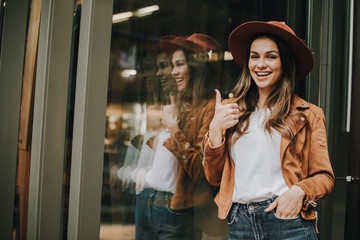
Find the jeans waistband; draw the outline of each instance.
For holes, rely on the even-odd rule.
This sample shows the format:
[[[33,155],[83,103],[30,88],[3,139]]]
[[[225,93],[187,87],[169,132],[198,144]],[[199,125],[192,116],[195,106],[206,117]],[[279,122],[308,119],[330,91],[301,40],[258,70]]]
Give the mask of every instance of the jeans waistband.
[[[146,187],[141,193],[146,199],[147,197],[154,207],[165,207],[165,208],[170,206],[171,200],[173,195],[174,194],[170,192],[160,191],[157,190],[152,188]]]
[[[153,188],[146,187],[143,191],[143,194],[147,195],[151,198],[156,198],[171,199],[173,195],[174,194],[170,192],[160,191]]]
[[[237,210],[234,211],[241,210],[250,211],[254,211],[258,209],[259,210],[261,209],[263,212],[263,209],[268,207],[277,197],[273,197],[273,198],[258,202],[253,202],[244,204],[240,203],[233,203],[232,208]]]

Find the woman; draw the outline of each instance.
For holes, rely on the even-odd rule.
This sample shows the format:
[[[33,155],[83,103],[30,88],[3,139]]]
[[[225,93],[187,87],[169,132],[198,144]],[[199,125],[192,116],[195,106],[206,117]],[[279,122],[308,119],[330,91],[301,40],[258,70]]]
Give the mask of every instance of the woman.
[[[160,119],[161,117],[161,105],[170,104],[170,92],[177,92],[177,87],[174,81],[171,76],[172,67],[170,62],[168,53],[161,50],[158,54],[156,61],[157,69],[156,74],[157,82],[160,87],[159,91],[152,91],[149,93],[153,99],[151,100],[154,104],[146,107],[146,120],[147,124],[146,126],[147,130],[145,134],[141,149],[136,168],[131,171],[131,179],[136,185],[136,193],[140,193],[144,189],[145,185],[145,174],[151,169],[153,161],[156,146],[156,138],[159,132],[160,127],[161,123]],[[160,154],[160,151],[157,153]],[[172,159],[172,156],[169,158]]]
[[[160,42],[160,48],[169,52],[170,56],[170,61],[173,67],[171,74],[177,86],[177,95],[173,91],[169,95],[171,104],[163,106],[162,117],[162,126],[157,137],[157,144],[151,169],[145,173],[145,189],[137,197],[136,230],[136,239],[200,239],[201,233],[194,221],[195,190],[197,184],[205,179],[201,162],[202,160],[201,144],[203,136],[208,130],[210,120],[213,116],[215,101],[208,101],[213,93],[210,94],[205,86],[206,80],[206,66],[204,59],[208,50],[217,46],[216,41],[206,35],[194,34],[187,38],[171,36],[164,37]]]
[[[210,125],[208,133],[205,137],[204,163],[205,175],[210,183],[221,187],[215,199],[219,209],[218,216],[222,219],[228,218],[229,239],[317,239],[312,222],[316,217],[314,209],[317,201],[326,197],[333,189],[334,177],[328,155],[323,113],[320,108],[305,101],[294,94],[294,85],[311,71],[313,64],[313,57],[311,51],[295,34],[291,28],[280,22],[265,22],[255,21],[242,24],[231,33],[229,39],[229,47],[234,59],[243,69],[241,77],[234,90],[234,98],[221,103],[221,96],[217,90],[215,113]]]

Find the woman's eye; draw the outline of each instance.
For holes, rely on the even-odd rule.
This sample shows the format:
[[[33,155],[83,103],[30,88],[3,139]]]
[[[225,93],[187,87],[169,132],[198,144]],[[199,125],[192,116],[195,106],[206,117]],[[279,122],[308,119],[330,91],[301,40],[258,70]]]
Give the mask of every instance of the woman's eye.
[[[269,55],[268,58],[273,60],[278,58],[277,57],[276,55],[275,55]]]
[[[250,56],[251,59],[255,59],[260,58],[256,55],[254,55]]]

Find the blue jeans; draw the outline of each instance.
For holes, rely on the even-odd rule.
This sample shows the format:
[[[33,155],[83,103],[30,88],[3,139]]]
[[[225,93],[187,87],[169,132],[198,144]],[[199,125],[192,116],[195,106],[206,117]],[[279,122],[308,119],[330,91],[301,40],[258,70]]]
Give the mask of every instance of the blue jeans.
[[[246,204],[233,203],[228,216],[228,221],[229,239],[260,240],[261,239],[274,240],[316,240],[317,238],[314,227],[313,222],[314,221],[304,220],[300,215],[294,218],[288,219],[281,219],[275,216],[275,211],[267,212],[263,211],[272,203],[274,199],[270,199],[265,201]]]
[[[175,240],[199,239],[201,233],[194,225],[193,212],[193,208],[190,208],[182,210],[176,210],[170,209],[170,203],[172,195],[171,193],[158,191],[150,188],[146,188],[136,196],[135,224],[136,226],[136,240],[177,239]]]

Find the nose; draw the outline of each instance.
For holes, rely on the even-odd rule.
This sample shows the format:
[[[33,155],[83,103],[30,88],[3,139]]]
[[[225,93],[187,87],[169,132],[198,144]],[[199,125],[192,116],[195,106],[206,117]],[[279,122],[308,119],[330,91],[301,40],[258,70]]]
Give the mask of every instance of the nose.
[[[174,67],[171,72],[171,75],[174,76],[178,75],[179,73],[177,67]]]
[[[161,68],[159,68],[156,73],[156,76],[159,77],[162,75],[162,71],[159,69]]]
[[[262,57],[260,59],[259,57],[258,65],[257,63],[258,68],[265,68],[267,66],[266,61],[266,59]]]

